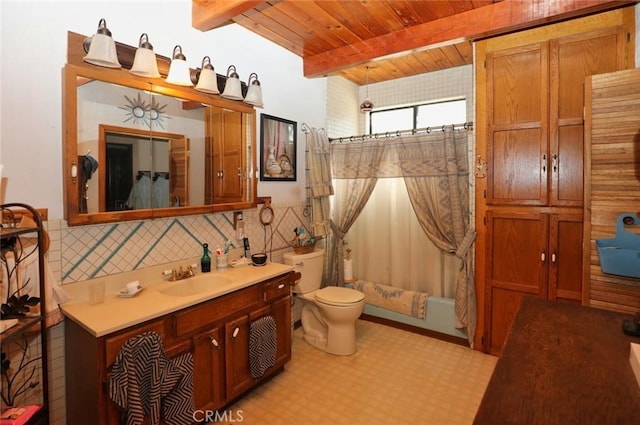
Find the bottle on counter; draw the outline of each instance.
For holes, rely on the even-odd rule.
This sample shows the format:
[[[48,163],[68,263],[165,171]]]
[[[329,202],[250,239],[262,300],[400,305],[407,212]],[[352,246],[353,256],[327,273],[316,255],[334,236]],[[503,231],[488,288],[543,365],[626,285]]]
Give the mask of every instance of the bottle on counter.
[[[209,253],[208,244],[204,242],[203,247],[203,254],[201,258],[201,270],[203,273],[210,272],[211,270],[211,259]]]

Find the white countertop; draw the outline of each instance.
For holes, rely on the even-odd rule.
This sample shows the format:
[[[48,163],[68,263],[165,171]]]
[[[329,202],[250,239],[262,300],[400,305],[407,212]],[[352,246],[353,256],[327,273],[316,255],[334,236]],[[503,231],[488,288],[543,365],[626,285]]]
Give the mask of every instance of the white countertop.
[[[63,289],[70,295],[71,299],[60,306],[65,316],[80,325],[93,335],[100,337],[126,328],[238,290],[268,279],[294,270],[293,266],[276,263],[268,263],[260,268],[250,265],[242,267],[213,270],[209,273],[197,272],[195,277],[173,282],[154,277],[155,281],[150,282],[131,274],[125,274],[115,277],[102,278],[105,282],[105,298],[103,303],[92,305],[88,303],[88,289],[92,282],[100,279],[64,285]],[[224,282],[213,282],[208,288],[206,284],[201,292],[191,294],[187,291],[178,295],[169,295],[162,292],[176,285],[187,285],[191,282],[198,285],[202,285],[201,281],[215,280],[222,277]],[[133,297],[125,298],[120,296],[120,291],[131,280],[139,280],[144,289]],[[161,275],[156,271],[155,277]]]

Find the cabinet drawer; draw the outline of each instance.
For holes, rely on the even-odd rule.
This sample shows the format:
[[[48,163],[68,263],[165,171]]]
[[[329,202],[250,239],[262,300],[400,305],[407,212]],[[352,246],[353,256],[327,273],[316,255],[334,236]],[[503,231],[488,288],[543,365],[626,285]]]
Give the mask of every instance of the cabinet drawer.
[[[275,278],[265,283],[264,288],[265,300],[268,301],[284,296],[288,296],[290,293],[290,274],[286,274],[286,275]]]
[[[173,322],[174,336],[178,337],[205,327],[229,315],[242,310],[262,301],[262,292],[260,284],[252,286],[223,296],[177,313],[173,316],[174,324]]]
[[[164,320],[158,320],[144,325],[138,326],[132,329],[127,330],[127,331],[114,336],[108,337],[105,340],[105,364],[108,368],[113,364],[118,353],[123,344],[129,339],[143,333],[153,331],[159,334],[162,340],[164,341]]]

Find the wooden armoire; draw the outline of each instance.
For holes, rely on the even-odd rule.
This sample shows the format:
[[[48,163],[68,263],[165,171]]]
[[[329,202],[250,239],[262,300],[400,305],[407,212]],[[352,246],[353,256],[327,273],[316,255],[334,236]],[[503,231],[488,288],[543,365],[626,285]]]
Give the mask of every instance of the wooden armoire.
[[[476,244],[476,282],[478,301],[478,328],[475,344],[487,353],[499,354],[523,295],[527,294],[561,302],[583,303],[582,265],[583,257],[583,221],[584,83],[587,76],[634,67],[634,7],[629,7],[596,15],[476,42],[476,159],[483,171],[476,178],[475,204],[477,237]]]

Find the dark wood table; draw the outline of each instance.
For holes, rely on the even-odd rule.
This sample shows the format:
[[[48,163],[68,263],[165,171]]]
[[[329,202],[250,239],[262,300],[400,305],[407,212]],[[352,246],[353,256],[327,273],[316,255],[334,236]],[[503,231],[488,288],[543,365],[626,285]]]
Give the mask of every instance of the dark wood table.
[[[630,342],[640,343],[640,338],[626,336],[622,331],[622,319],[631,319],[632,315],[570,304],[549,301],[527,296],[523,300],[475,418],[474,424],[522,424],[561,425],[580,424],[640,424],[640,389],[629,362]]]

